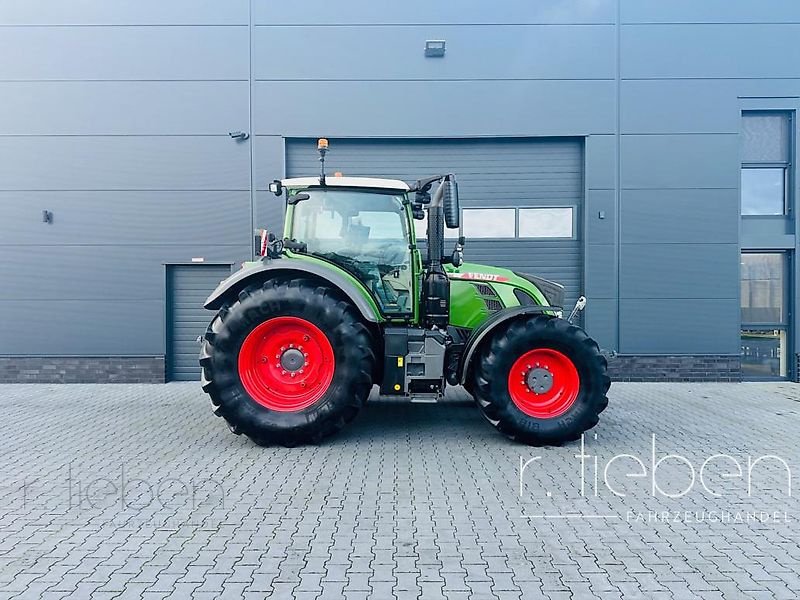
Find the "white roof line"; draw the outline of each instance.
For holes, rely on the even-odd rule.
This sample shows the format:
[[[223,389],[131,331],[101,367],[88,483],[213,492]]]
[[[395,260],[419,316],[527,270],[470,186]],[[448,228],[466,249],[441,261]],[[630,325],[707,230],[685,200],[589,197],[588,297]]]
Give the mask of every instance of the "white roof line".
[[[408,184],[400,180],[363,177],[345,177],[327,176],[326,181],[326,187],[359,187],[385,189],[404,191],[410,190]],[[320,186],[319,177],[301,177],[297,178],[282,179],[282,186],[295,189],[302,189],[316,186]]]

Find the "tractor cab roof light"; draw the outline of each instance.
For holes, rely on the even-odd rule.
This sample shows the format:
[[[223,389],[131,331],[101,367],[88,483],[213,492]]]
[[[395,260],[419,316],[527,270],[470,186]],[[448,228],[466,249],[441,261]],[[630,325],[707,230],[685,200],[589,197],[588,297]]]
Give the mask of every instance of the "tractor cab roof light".
[[[324,165],[325,163],[325,156],[328,150],[329,144],[327,138],[319,138],[317,144],[318,151],[320,156],[320,174],[319,181],[320,185],[325,186],[326,184],[326,178]]]

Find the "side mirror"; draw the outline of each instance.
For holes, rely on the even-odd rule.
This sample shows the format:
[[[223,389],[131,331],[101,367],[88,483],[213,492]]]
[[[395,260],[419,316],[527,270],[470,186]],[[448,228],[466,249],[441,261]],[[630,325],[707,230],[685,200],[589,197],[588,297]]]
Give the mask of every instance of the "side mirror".
[[[443,195],[442,199],[443,211],[446,227],[452,229],[460,227],[460,208],[458,194],[458,186],[454,175],[451,174],[446,177],[442,183],[443,189]]]
[[[269,191],[273,193],[274,195],[279,196],[283,193],[283,188],[282,184],[280,180],[275,180],[269,184]]]
[[[453,252],[451,256],[451,264],[458,268],[463,264],[464,260],[464,253],[463,253],[465,241],[465,236],[460,236],[457,241]]]
[[[301,192],[291,196],[287,200],[288,204],[293,205],[297,204],[298,202],[306,200],[310,198],[308,193]]]

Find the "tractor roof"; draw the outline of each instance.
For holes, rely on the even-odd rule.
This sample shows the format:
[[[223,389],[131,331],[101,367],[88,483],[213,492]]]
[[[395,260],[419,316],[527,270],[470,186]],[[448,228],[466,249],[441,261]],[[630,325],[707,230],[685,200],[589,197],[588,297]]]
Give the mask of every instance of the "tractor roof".
[[[407,183],[399,180],[362,177],[348,177],[328,176],[326,179],[326,187],[359,187],[377,189],[383,189],[396,190],[400,192],[405,192],[410,189]],[[295,189],[304,189],[312,187],[320,187],[319,177],[301,177],[295,178],[283,179],[281,183],[285,187]]]

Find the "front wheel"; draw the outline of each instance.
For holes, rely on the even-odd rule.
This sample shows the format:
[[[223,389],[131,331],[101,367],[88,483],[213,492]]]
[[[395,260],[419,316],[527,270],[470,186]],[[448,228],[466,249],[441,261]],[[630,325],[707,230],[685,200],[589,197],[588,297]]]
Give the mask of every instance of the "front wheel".
[[[532,445],[556,445],[579,438],[583,432],[595,426],[608,403],[606,394],[610,386],[606,361],[595,342],[580,328],[562,319],[542,315],[527,319],[514,321],[485,343],[475,363],[472,386],[475,397],[485,416],[496,428],[511,438]]]

